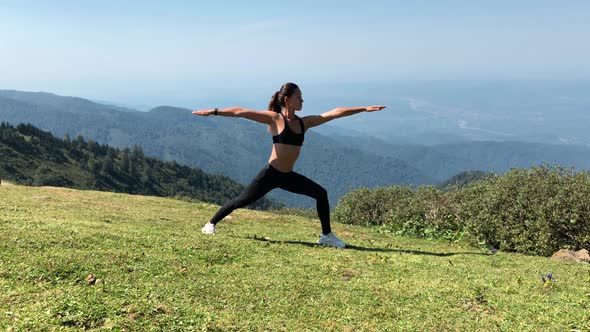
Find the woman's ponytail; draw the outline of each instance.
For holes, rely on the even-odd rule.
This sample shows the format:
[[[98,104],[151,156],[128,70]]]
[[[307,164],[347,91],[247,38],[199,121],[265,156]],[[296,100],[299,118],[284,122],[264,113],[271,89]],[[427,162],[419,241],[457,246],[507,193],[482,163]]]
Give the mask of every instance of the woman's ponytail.
[[[279,100],[280,91],[276,91],[271,98],[268,108],[268,109],[277,113],[281,113],[282,108],[281,107]]]

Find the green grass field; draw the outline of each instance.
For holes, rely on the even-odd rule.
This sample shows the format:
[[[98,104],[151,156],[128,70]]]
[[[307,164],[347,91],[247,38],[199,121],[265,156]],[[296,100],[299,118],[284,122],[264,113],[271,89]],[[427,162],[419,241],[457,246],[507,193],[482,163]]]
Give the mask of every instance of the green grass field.
[[[0,185],[0,330],[77,330],[81,329],[143,331],[155,330],[252,331],[387,331],[410,330],[473,331],[492,330],[569,331],[590,329],[590,264],[556,262],[547,258],[499,252],[495,255],[480,249],[382,234],[373,229],[335,224],[334,231],[350,245],[345,249],[320,247],[315,244],[320,228],[318,220],[247,210],[234,211],[232,219],[221,222],[216,236],[201,235],[200,228],[216,210],[216,206],[168,199],[46,187],[39,188]],[[84,280],[91,273],[105,282],[88,286]],[[542,283],[539,275],[554,273],[555,282]]]

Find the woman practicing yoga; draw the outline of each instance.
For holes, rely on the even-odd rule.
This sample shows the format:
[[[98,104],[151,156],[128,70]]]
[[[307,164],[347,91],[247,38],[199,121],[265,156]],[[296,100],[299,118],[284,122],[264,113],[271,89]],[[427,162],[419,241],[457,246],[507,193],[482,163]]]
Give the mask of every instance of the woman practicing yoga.
[[[269,132],[272,136],[273,146],[268,165],[258,174],[247,188],[236,198],[225,203],[212,218],[202,229],[203,234],[215,234],[217,223],[234,210],[248,205],[256,201],[273,189],[278,188],[291,192],[312,197],[316,200],[316,206],[322,229],[318,244],[336,247],[345,247],[345,243],[331,231],[329,202],[326,190],[318,184],[304,176],[292,171],[294,165],[299,156],[304,139],[304,131],[334,119],[362,112],[369,112],[382,110],[386,106],[370,106],[346,108],[338,108],[320,115],[313,115],[300,118],[294,113],[302,109],[303,100],[301,91],[295,83],[285,83],[279,91],[275,92],[270,101],[269,110],[261,111],[250,110],[236,107],[222,109],[200,110],[191,113],[202,116],[216,115],[231,117],[240,117],[266,124]]]

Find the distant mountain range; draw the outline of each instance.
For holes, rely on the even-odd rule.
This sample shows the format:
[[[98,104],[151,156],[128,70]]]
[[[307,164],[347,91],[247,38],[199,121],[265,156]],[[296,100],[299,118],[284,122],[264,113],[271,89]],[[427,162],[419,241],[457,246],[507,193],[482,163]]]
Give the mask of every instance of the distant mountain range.
[[[148,112],[133,111],[115,106],[100,104],[79,98],[57,96],[52,94],[11,91],[0,91],[0,120],[12,123],[29,123],[51,132],[60,137],[68,133],[72,138],[80,135],[98,142],[121,148],[138,144],[147,155],[167,160],[175,160],[182,164],[199,167],[208,172],[228,176],[246,185],[267,162],[271,147],[272,141],[263,125],[244,120],[218,117],[197,117],[191,114],[191,110],[164,106],[155,108]],[[328,189],[333,206],[338,198],[354,187],[364,186],[372,187],[382,185],[398,184],[419,185],[436,181],[401,160],[349,148],[346,144],[310,131],[306,136],[303,154],[296,167],[297,171],[311,178]],[[273,196],[289,205],[310,206],[315,203],[310,199],[287,193],[278,193]]]
[[[14,124],[29,123],[53,133],[59,137],[67,134],[74,138],[78,135],[120,148],[138,145],[150,156],[201,168],[206,172],[226,175],[246,185],[267,162],[272,140],[264,125],[241,119],[217,117],[196,117],[187,109],[163,106],[144,112],[117,106],[101,104],[80,98],[59,96],[52,94],[0,90],[0,120]],[[582,169],[590,168],[590,149],[584,146],[531,143],[506,141],[502,142],[464,142],[434,145],[394,144],[369,136],[362,136],[362,126],[355,130],[339,128],[339,120],[311,129],[307,134],[302,154],[294,169],[328,188],[333,207],[339,197],[354,188],[361,186],[371,187],[398,184],[416,185],[435,184],[463,171],[472,170],[503,172],[512,167],[526,167],[547,162]],[[270,196],[291,206],[313,206],[312,199],[282,192]],[[385,128],[388,122],[382,122],[381,126]]]
[[[443,181],[463,171],[478,170],[489,172],[502,173],[512,168],[527,168],[533,165],[548,164],[574,168],[578,170],[590,169],[590,148],[585,146],[532,143],[512,141],[501,142],[487,141],[477,141],[460,143],[442,144],[430,146],[411,144],[390,144],[378,139],[370,137],[361,137],[339,136],[338,132],[333,132],[332,137],[348,143],[350,147],[360,149],[368,153],[372,153],[399,158],[437,181]]]

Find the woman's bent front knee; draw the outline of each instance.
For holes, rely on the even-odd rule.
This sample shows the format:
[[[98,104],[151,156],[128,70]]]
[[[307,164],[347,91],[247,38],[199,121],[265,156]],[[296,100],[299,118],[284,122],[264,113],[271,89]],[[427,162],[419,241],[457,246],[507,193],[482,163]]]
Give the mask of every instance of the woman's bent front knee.
[[[322,187],[319,187],[316,191],[316,199],[321,200],[328,200],[328,194],[326,189]]]

